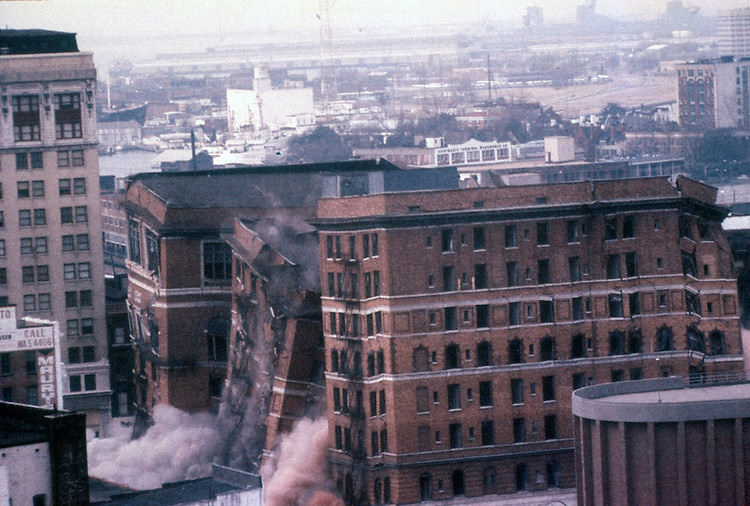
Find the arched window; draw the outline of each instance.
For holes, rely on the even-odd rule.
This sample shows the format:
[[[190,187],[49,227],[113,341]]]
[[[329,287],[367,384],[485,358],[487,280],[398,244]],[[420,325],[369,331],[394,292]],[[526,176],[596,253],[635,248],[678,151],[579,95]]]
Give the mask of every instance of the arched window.
[[[423,501],[432,499],[432,484],[431,475],[427,473],[421,475],[419,480],[420,498]]]
[[[545,336],[540,342],[540,361],[544,361],[555,360],[555,342],[554,337],[550,336]]]
[[[547,463],[546,472],[547,470],[547,484],[549,488],[558,488],[560,485],[560,479],[559,464],[554,460],[552,460]]]
[[[521,340],[517,338],[513,338],[509,343],[509,363],[514,364],[523,362],[523,344]]]
[[[687,328],[687,345],[689,350],[701,352],[705,353],[705,345],[703,333],[699,331],[695,326],[691,326]]]
[[[642,353],[642,332],[638,329],[630,330],[628,337],[628,350],[627,350],[629,354]]]
[[[429,355],[428,351],[426,347],[420,345],[414,349],[413,354],[413,372],[424,372],[430,370],[429,361]]]
[[[710,349],[711,355],[721,355],[726,353],[725,344],[723,333],[717,330],[715,330],[709,334]]]
[[[585,349],[585,336],[582,334],[577,334],[571,337],[571,358],[581,358],[586,356]]]
[[[452,483],[452,490],[454,496],[459,496],[464,495],[465,489],[464,479],[464,475],[463,471],[459,469],[460,470],[454,470],[451,477]]]
[[[614,331],[610,333],[609,338],[610,347],[609,354],[612,355],[620,355],[624,354],[625,350],[625,334],[620,331]]]
[[[669,351],[673,349],[673,333],[671,327],[663,326],[656,331],[656,337],[657,351],[661,352],[664,351]]]
[[[492,361],[491,344],[485,341],[481,341],[477,346],[476,354],[477,358],[477,366],[487,366],[492,365]]]
[[[454,344],[450,344],[445,347],[445,369],[460,368],[460,356],[459,349],[458,345]]]
[[[231,326],[231,322],[226,318],[213,318],[208,322],[207,329],[208,359],[211,361],[227,361],[228,338]]]
[[[338,350],[332,348],[331,353],[331,369],[334,373],[339,371],[339,357]]]

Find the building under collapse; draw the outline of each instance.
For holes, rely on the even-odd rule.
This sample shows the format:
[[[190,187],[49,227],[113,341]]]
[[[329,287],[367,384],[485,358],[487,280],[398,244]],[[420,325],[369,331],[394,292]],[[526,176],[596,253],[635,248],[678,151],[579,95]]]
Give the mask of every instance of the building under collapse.
[[[306,223],[316,215],[318,197],[428,188],[456,188],[459,180],[455,169],[402,171],[385,161],[360,161],[161,174],[139,174],[129,181],[124,205],[128,214],[128,308],[132,338],[136,349],[136,434],[146,428],[154,406],[163,402],[187,411],[213,410],[221,412],[222,433],[228,437],[222,460],[245,469],[255,467],[261,449],[272,449],[277,433],[287,430],[295,420],[311,410],[321,390],[323,360],[320,324],[317,234]]]
[[[321,199],[316,223],[320,236],[322,305],[326,355],[326,392],[330,448],[328,458],[336,486],[349,503],[404,503],[575,486],[571,392],[586,385],[632,379],[742,372],[743,358],[736,285],[729,246],[720,225],[727,212],[716,205],[716,189],[685,178],[654,178],[497,188],[399,193]]]

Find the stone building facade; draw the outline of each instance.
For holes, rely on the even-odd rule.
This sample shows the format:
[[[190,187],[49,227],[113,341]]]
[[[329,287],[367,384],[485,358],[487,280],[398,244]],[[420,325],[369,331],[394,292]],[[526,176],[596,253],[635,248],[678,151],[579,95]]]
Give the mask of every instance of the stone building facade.
[[[571,391],[586,385],[635,379],[744,369],[736,287],[729,248],[719,225],[727,211],[715,205],[716,190],[691,180],[655,178],[451,191],[398,193],[320,200],[316,223],[320,234],[322,307],[326,352],[326,382],[330,447],[328,458],[336,485],[349,503],[404,503],[575,486]]]
[[[0,191],[2,206],[0,213],[0,305],[16,305],[19,315],[57,321],[64,336],[62,340],[64,368],[64,408],[87,413],[87,423],[93,434],[107,433],[111,417],[104,284],[95,102],[96,72],[91,53],[78,51],[74,34],[36,30],[0,30],[0,44],[4,49],[0,55]],[[25,391],[15,391],[5,397],[15,402],[30,402]]]

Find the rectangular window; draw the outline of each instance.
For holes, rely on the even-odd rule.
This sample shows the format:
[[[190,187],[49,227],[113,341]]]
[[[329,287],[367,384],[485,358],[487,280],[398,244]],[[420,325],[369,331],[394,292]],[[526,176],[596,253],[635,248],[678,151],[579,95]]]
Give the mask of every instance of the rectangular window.
[[[78,251],[87,251],[90,249],[89,238],[89,234],[76,234],[76,247]]]
[[[510,225],[505,225],[505,247],[508,248],[517,247],[517,226],[514,224]]]
[[[540,323],[550,323],[554,322],[553,301],[549,300],[540,300],[539,304],[540,308]]]
[[[28,170],[29,166],[27,153],[21,152],[15,154],[16,170]]]
[[[7,268],[0,268],[0,285],[7,285]]]
[[[31,196],[37,198],[44,197],[44,180],[33,180],[31,188]]]
[[[84,151],[82,150],[72,150],[70,153],[72,166],[83,166],[84,164]]]
[[[549,245],[548,228],[548,223],[536,223],[537,237],[537,245]]]
[[[639,292],[633,292],[628,295],[629,301],[629,311],[631,316],[640,314]]]
[[[82,352],[83,350],[83,353],[82,358],[83,362],[93,362],[96,360],[95,357],[95,347],[93,346],[84,346]]]
[[[487,268],[486,264],[475,264],[474,271],[474,289],[484,289],[488,288],[488,281]]]
[[[66,321],[66,333],[68,337],[75,337],[79,336],[79,323],[77,319],[71,319]]]
[[[573,257],[569,257],[569,274],[571,282],[577,282],[581,280],[581,276],[580,257],[577,256]]]
[[[483,304],[485,305],[478,305],[475,307],[476,315],[476,328],[489,328],[489,305]]]
[[[513,326],[514,325],[520,325],[521,320],[520,313],[520,302],[509,302],[509,325]]]
[[[154,272],[158,275],[159,271],[160,257],[158,237],[154,233],[147,229],[145,233],[145,237],[147,258],[147,269]]]
[[[371,434],[371,456],[375,456],[380,454],[379,449],[379,435],[377,431],[372,431]]]
[[[445,327],[446,330],[457,330],[457,320],[456,307],[447,307],[444,309]]]
[[[514,443],[521,443],[526,442],[525,418],[513,418],[513,433]]]
[[[86,223],[88,222],[87,211],[87,206],[76,206],[75,209],[75,222],[78,223]]]
[[[623,222],[623,231],[622,238],[631,238],[635,237],[635,216],[629,215],[624,217]]]
[[[375,257],[379,256],[379,249],[378,234],[374,232],[371,236],[372,256]]]
[[[510,287],[518,286],[518,265],[516,261],[506,262],[507,286]]]
[[[557,428],[557,420],[556,415],[547,415],[544,419],[544,423],[545,439],[549,440],[552,439],[557,439],[558,435]]]
[[[28,294],[30,295],[24,295],[23,298],[24,311],[35,311],[36,309],[36,296],[32,294]]]
[[[511,384],[512,404],[523,404],[524,400],[523,395],[523,380],[519,378],[514,378],[510,380]]]
[[[73,235],[63,235],[62,238],[62,251],[65,252],[70,251],[74,251],[75,248],[74,237]]]
[[[429,412],[430,408],[429,404],[429,390],[427,386],[416,387],[416,405],[417,413],[424,413]]]
[[[43,167],[43,159],[42,152],[31,152],[30,155],[31,168],[34,169],[42,169]]]
[[[81,290],[79,294],[79,299],[81,308],[82,307],[91,307],[92,305],[92,294],[91,290]]]
[[[482,250],[486,249],[485,232],[484,227],[474,227],[473,232],[473,244],[474,242],[473,249],[476,250]]]
[[[55,94],[54,101],[55,125],[56,139],[82,138],[82,133],[80,99],[80,93],[62,93],[60,94]]]
[[[12,371],[11,362],[11,353],[0,353],[0,375],[10,375]]]
[[[63,263],[64,280],[72,280],[76,279],[76,271],[75,264],[73,263],[65,263],[64,265]]]
[[[78,293],[75,291],[66,291],[65,294],[66,308],[74,308],[78,306]]]
[[[62,168],[70,166],[70,152],[68,151],[58,151],[57,154],[57,167]]]
[[[6,250],[5,239],[0,239],[0,257],[5,257],[6,255]]]
[[[480,407],[486,407],[494,405],[492,387],[492,381],[479,382],[479,401]]]
[[[455,268],[452,266],[445,266],[442,268],[443,278],[443,291],[446,292],[455,290],[456,285],[455,274]]]
[[[585,374],[583,373],[575,373],[572,380],[573,384],[573,388],[574,390],[585,387],[586,385],[585,378]]]
[[[556,399],[555,392],[555,376],[545,376],[542,378],[543,388],[543,401],[552,401]]]
[[[626,268],[626,273],[627,277],[633,277],[638,276],[637,256],[635,252],[629,252],[625,254]]]
[[[13,96],[11,100],[13,115],[14,140],[17,142],[28,141],[36,141],[40,140],[40,128],[39,97],[36,95],[21,95],[17,96]]]
[[[454,423],[449,425],[450,443],[450,448],[462,448],[462,424],[458,423]]]
[[[30,198],[30,186],[28,181],[17,181],[17,198]]]
[[[373,270],[373,295],[375,296],[379,296],[380,294],[380,272],[379,270],[375,270],[374,272]]]
[[[448,400],[448,408],[451,410],[456,410],[461,409],[460,396],[460,385],[456,384],[450,384],[447,386]]]
[[[606,267],[607,279],[616,279],[621,277],[620,270],[620,258],[618,254],[609,254],[607,257],[607,263]]]
[[[567,243],[575,243],[580,242],[578,222],[574,220],[570,220],[572,221],[567,221]]]
[[[31,210],[27,209],[20,209],[18,212],[18,219],[20,227],[24,227],[31,226],[32,221],[31,214]]]
[[[379,393],[379,414],[382,415],[386,413],[386,403],[385,390],[380,390]]]
[[[605,240],[617,240],[617,218],[609,218],[605,220]]]
[[[377,416],[377,392],[373,391],[374,392],[370,392],[369,396],[370,412],[370,417],[373,417]]]
[[[572,299],[572,318],[574,321],[583,320],[583,301],[582,297],[576,297]]]
[[[375,330],[377,334],[383,333],[382,332],[382,314],[380,311],[376,311],[378,312],[375,312]]]
[[[20,238],[20,251],[21,255],[28,255],[33,254],[33,247],[32,238]]]
[[[550,283],[550,276],[549,259],[542,259],[538,261],[538,284],[546,284]]]
[[[60,207],[60,216],[61,224],[73,224],[73,207]]]
[[[96,390],[96,375],[94,374],[85,374],[84,377],[84,389],[87,391],[91,391]]]
[[[46,211],[43,207],[38,209],[34,209],[33,212],[34,226],[46,226]]]
[[[334,254],[333,247],[333,237],[329,235],[330,236],[326,236],[326,256],[328,259],[332,259]]]
[[[622,295],[619,293],[611,293],[608,297],[609,309],[610,317],[614,318],[623,316],[622,299]]]
[[[387,429],[384,429],[380,431],[380,450],[383,454],[388,452],[388,444]]]
[[[22,266],[22,283],[34,283],[35,279],[34,270],[34,266]]]
[[[59,195],[62,196],[67,196],[71,195],[71,181],[70,179],[62,178],[64,179],[59,179]]]
[[[81,377],[80,375],[71,375],[69,378],[69,383],[70,391],[73,392],[79,392],[82,390]]]
[[[363,258],[368,258],[370,255],[369,234],[363,234],[362,238]]]
[[[454,251],[453,236],[453,231],[450,229],[443,229],[441,232],[441,243],[443,252],[449,252]]]
[[[90,263],[88,262],[79,262],[78,265],[78,278],[81,279],[90,279],[91,275],[90,267]]]
[[[205,281],[214,282],[225,282],[231,279],[231,249],[226,243],[214,242],[205,242],[203,245],[203,273]]]
[[[49,269],[48,265],[38,265],[36,269],[37,273],[37,282],[49,282]]]

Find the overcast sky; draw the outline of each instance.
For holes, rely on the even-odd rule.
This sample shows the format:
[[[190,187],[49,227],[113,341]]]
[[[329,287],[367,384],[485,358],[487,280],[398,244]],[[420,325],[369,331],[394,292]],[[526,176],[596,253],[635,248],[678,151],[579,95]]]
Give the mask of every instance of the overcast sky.
[[[100,56],[118,51],[116,37],[131,36],[138,40],[145,54],[165,50],[157,44],[149,44],[150,40],[162,35],[211,34],[214,40],[230,33],[245,32],[250,37],[258,32],[279,31],[286,32],[285,36],[312,38],[318,36],[318,0],[62,0],[8,1],[0,0],[0,23],[9,28],[39,28],[77,32],[80,49],[93,51]],[[436,24],[451,23],[454,27],[464,25],[499,24],[505,26],[518,26],[527,6],[542,6],[546,23],[569,22],[575,20],[575,8],[587,0],[331,0],[331,15],[334,37],[359,32],[371,33],[379,27],[400,28],[417,24],[423,28]],[[667,0],[597,0],[596,11],[601,14],[622,19],[648,19],[663,14]],[[700,7],[703,13],[714,14],[718,4],[723,8],[746,6],[748,0],[683,0],[685,5]],[[184,47],[170,45],[166,51],[198,49],[185,41]]]
[[[84,36],[173,33],[201,33],[245,31],[252,28],[312,31],[317,30],[318,0],[43,0],[33,1],[0,1],[0,22],[11,28],[23,28],[34,27],[74,31]],[[334,26],[364,27],[382,23],[405,25],[413,23],[427,24],[456,21],[467,22],[498,21],[508,23],[518,23],[527,6],[538,5],[543,7],[546,21],[573,21],[576,7],[587,0],[334,0],[331,17]],[[598,0],[596,10],[601,14],[624,18],[642,18],[655,17],[664,11],[666,0]],[[685,0],[685,5],[700,7],[704,12],[713,13],[717,4],[724,8],[748,5],[746,0],[721,0],[716,2]]]

